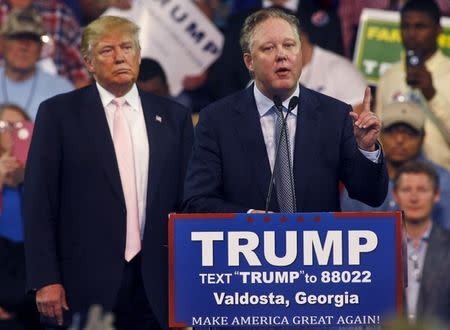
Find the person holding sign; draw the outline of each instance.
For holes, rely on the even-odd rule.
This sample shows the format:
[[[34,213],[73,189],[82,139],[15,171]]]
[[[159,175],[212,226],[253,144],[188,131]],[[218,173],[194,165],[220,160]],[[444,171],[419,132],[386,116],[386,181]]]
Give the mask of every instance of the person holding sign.
[[[254,77],[255,83],[245,90],[232,95],[212,104],[200,112],[193,152],[188,168],[185,186],[184,210],[188,212],[244,212],[267,209],[276,212],[296,212],[339,211],[339,180],[344,182],[351,196],[371,205],[380,205],[386,196],[388,179],[381,149],[377,141],[380,131],[380,121],[370,109],[370,90],[366,89],[363,110],[360,114],[352,112],[349,105],[298,85],[302,64],[299,25],[295,17],[277,9],[263,9],[246,18],[241,34],[241,43],[245,65]],[[268,192],[272,174],[274,181],[273,194]]]
[[[425,129],[427,133],[425,137],[423,150],[426,157],[450,171],[450,100],[449,92],[450,80],[450,58],[445,56],[438,48],[438,37],[442,30],[440,23],[441,14],[439,8],[433,0],[410,0],[401,8],[401,33],[403,45],[405,49],[404,56],[400,62],[388,69],[378,82],[377,93],[377,113],[381,115],[385,107],[393,101],[412,101],[418,103],[427,114]]]
[[[113,16],[104,16],[87,25],[82,36],[82,52],[86,66],[95,79],[95,84],[72,92],[56,96],[41,103],[37,117],[25,175],[24,211],[25,223],[25,247],[29,288],[36,290],[36,302],[43,320],[50,326],[69,326],[74,313],[85,315],[92,304],[101,305],[104,311],[115,313],[115,329],[168,329],[167,214],[180,210],[184,175],[193,139],[193,131],[190,113],[187,109],[165,98],[140,91],[135,85],[141,59],[137,25],[127,19]]]

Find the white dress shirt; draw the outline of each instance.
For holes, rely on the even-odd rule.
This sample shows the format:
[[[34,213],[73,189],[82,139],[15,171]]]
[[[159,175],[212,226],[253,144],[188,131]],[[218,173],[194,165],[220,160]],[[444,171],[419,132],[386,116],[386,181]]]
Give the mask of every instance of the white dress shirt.
[[[125,117],[128,124],[131,135],[133,149],[138,205],[139,219],[141,240],[142,240],[145,226],[146,214],[147,189],[149,161],[149,151],[148,138],[142,106],[136,85],[133,85],[132,89],[122,97],[126,100],[127,107],[124,112]],[[97,83],[96,83],[105,112],[110,132],[112,138],[113,134],[114,114],[115,106],[111,103],[116,97]]]
[[[273,171],[275,156],[275,118],[270,110],[274,106],[274,102],[259,91],[254,83],[254,95],[256,104],[260,117],[260,121],[265,143],[271,169]],[[298,106],[296,106],[291,112],[287,118],[287,124],[291,149],[290,151],[291,157],[291,163],[294,160],[293,155],[295,148],[295,138],[297,122]],[[380,148],[372,152],[359,149],[365,157],[377,164],[380,156]],[[294,96],[301,98],[299,87],[298,84],[295,92],[287,99],[283,101],[284,111],[284,116],[289,105],[290,99]]]

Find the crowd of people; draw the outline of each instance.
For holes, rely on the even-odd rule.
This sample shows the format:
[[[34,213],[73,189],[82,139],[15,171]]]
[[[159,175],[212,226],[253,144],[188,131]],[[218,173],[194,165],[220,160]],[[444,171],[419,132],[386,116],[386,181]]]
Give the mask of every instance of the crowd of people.
[[[192,0],[218,26],[226,37],[221,56],[206,72],[196,77],[186,77],[182,96],[171,96],[168,79],[160,62],[140,56],[139,27],[127,19],[101,15],[110,7],[125,9],[133,7],[133,0],[0,0],[0,329],[62,329],[70,324],[74,311],[86,315],[91,304],[100,304],[115,315],[116,329],[167,329],[167,214],[171,212],[208,213],[245,212],[300,212],[350,211],[354,212],[403,211],[406,232],[408,285],[405,289],[405,317],[411,325],[430,318],[446,328],[450,327],[450,101],[450,59],[439,49],[438,37],[442,31],[441,16],[450,15],[450,0],[248,0],[244,1]],[[372,89],[351,61],[360,14],[364,7],[399,11],[403,50],[400,62],[389,68]],[[35,123],[27,164],[19,161],[14,144],[22,122]],[[271,173],[275,173],[273,196],[265,201]],[[407,58],[408,50],[419,54],[419,63],[412,65]]]

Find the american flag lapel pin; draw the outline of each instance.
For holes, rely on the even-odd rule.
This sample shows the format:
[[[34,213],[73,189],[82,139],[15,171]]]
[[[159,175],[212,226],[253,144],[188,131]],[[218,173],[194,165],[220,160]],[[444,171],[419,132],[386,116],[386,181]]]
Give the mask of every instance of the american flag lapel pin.
[[[156,121],[160,123],[162,123],[162,117],[158,115],[156,115],[155,118]]]

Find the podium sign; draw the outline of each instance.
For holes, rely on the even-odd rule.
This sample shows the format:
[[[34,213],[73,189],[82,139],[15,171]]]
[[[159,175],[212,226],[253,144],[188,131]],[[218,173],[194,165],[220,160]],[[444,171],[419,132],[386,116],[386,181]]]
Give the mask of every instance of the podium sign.
[[[197,326],[321,326],[334,326],[377,325],[401,312],[403,292],[402,230],[400,213],[304,213],[300,214],[171,214],[169,222],[169,326],[174,327]]]

